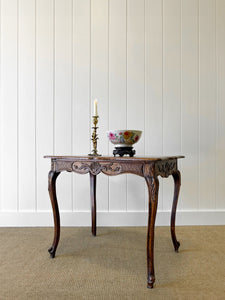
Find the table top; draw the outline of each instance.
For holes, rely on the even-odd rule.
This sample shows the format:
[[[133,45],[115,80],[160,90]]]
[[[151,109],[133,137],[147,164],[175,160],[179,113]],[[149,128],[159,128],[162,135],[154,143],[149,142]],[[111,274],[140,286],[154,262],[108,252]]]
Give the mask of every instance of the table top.
[[[56,160],[75,161],[88,161],[92,160],[101,161],[112,161],[116,162],[117,161],[136,162],[140,162],[147,161],[145,162],[154,161],[160,161],[178,159],[186,157],[184,156],[179,155],[177,156],[160,156],[162,157],[156,156],[145,156],[139,157],[137,156],[133,157],[125,156],[121,157],[117,156],[113,157],[115,156],[62,156],[46,155],[48,156],[44,156],[44,158],[48,158]]]

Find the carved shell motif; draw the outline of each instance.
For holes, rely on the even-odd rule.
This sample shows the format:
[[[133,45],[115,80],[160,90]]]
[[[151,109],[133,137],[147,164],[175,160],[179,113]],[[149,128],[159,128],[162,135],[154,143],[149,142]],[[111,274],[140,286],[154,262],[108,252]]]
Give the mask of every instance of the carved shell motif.
[[[177,164],[176,160],[172,160],[168,161],[163,162],[165,161],[163,161],[157,162],[156,167],[156,174],[161,176],[163,177],[167,177],[173,173],[177,168]]]
[[[85,174],[89,172],[94,175],[97,175],[101,172],[108,175],[115,175],[120,173],[122,169],[120,164],[116,163],[104,163],[104,162],[100,164],[99,162],[84,163],[82,162],[74,162],[72,165],[72,167],[73,171],[81,174]]]

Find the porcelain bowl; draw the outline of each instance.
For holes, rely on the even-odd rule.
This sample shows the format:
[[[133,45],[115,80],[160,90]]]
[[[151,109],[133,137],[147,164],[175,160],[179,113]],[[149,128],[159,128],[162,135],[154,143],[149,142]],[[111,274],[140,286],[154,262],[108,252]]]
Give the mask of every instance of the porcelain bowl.
[[[111,130],[106,132],[109,139],[109,141],[116,145],[116,147],[132,147],[132,145],[138,142],[141,136],[142,132],[143,131],[137,130]]]

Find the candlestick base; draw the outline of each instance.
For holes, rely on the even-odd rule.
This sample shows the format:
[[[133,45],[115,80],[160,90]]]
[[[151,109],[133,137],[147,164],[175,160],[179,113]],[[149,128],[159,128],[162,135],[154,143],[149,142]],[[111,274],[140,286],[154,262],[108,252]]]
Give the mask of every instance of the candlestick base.
[[[103,155],[96,153],[98,154],[90,153],[92,154],[88,154],[88,156],[94,157],[98,157]]]

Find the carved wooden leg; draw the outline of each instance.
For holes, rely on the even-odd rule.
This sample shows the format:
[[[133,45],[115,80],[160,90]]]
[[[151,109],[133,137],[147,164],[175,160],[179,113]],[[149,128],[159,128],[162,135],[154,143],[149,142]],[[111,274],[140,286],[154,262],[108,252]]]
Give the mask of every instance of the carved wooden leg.
[[[91,202],[92,218],[92,235],[95,236],[96,236],[96,179],[97,181],[96,175],[94,175],[90,173],[90,186],[91,198]]]
[[[154,262],[154,238],[155,220],[157,209],[158,200],[158,196],[159,182],[157,177],[145,177],[148,186],[149,198],[148,224],[147,243],[147,287],[149,288],[153,288],[153,285],[155,281]]]
[[[176,238],[175,229],[175,225],[176,211],[179,194],[181,182],[181,178],[180,173],[177,169],[177,171],[172,174],[172,175],[174,179],[174,185],[175,183],[174,191],[174,195],[172,208],[171,217],[171,235],[175,251],[178,252],[178,251],[180,244],[177,240]]]
[[[52,245],[48,250],[50,254],[51,258],[53,258],[55,257],[55,253],[57,248],[60,236],[60,219],[58,205],[57,200],[55,183],[57,178],[60,173],[61,172],[50,171],[48,177],[48,188],[52,206],[53,211],[54,223],[54,237]]]

